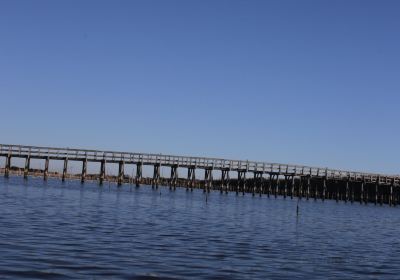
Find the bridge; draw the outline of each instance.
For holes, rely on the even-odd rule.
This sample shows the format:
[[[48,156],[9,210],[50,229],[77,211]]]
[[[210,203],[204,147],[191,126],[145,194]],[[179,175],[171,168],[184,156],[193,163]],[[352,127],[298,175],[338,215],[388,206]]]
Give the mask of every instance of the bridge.
[[[137,186],[148,183],[157,188],[161,183],[169,185],[171,189],[175,189],[178,185],[187,189],[200,188],[207,192],[211,190],[218,190],[222,193],[234,192],[243,194],[248,193],[259,195],[293,197],[308,199],[332,199],[353,202],[397,205],[400,198],[400,175],[392,175],[349,171],[299,165],[213,158],[141,153],[137,153],[63,148],[28,146],[0,144],[0,157],[5,157],[5,166],[1,170],[7,178],[13,170],[11,163],[13,158],[25,158],[25,165],[22,172],[25,179],[33,172],[30,167],[31,159],[37,159],[44,160],[44,169],[41,173],[46,181],[49,176],[55,176],[49,173],[49,165],[51,160],[60,160],[64,161],[62,173],[58,176],[64,182],[67,178],[68,163],[72,161],[82,162],[82,170],[80,174],[80,179],[83,184],[87,178],[87,168],[88,162],[100,162],[100,169],[98,175],[95,179],[101,184],[106,180],[114,178],[106,175],[106,165],[111,163],[118,164],[118,174],[115,179],[118,185],[131,182]],[[143,166],[152,166],[154,175],[150,178],[143,178]],[[125,165],[134,165],[136,172],[134,177],[127,176],[124,172]],[[170,175],[167,179],[160,176],[161,167],[170,168]],[[180,178],[177,171],[183,169],[187,169],[187,176]],[[204,170],[204,178],[196,178],[196,170]],[[214,179],[215,174],[220,174],[219,179]]]

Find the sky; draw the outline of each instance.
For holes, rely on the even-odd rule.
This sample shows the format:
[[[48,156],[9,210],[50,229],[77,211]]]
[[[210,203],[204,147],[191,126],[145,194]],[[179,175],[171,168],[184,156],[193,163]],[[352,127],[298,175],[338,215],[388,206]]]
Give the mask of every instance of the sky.
[[[299,164],[342,169],[400,174],[399,124],[400,86],[400,1],[311,0],[243,1],[224,0],[158,1],[153,0],[133,1],[44,1],[0,0],[0,118],[1,122],[0,143],[62,147],[68,147],[200,156]]]

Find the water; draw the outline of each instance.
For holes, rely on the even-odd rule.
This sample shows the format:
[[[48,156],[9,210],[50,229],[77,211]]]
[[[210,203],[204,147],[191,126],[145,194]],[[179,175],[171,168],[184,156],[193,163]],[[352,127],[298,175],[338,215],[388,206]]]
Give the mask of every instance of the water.
[[[22,178],[0,179],[0,279],[26,278],[41,279],[102,279],[106,278],[119,279],[290,279],[298,278],[319,279],[400,279],[400,209],[382,206],[337,203],[332,201],[318,202],[304,200],[299,203],[300,215],[296,216],[297,200],[253,197],[249,195],[237,196],[233,193],[221,195],[217,192],[209,194],[208,198],[200,191],[187,192],[183,189],[178,189],[174,192],[162,187],[156,191],[146,186],[138,188],[125,185],[119,189],[115,185],[99,187],[94,183],[68,182],[64,184],[51,178],[48,182],[32,178],[25,182]]]

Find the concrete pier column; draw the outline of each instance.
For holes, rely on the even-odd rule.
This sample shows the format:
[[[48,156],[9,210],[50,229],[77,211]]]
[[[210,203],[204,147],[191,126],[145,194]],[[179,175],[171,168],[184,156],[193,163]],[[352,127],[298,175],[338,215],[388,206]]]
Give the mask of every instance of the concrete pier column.
[[[327,180],[325,177],[323,180],[323,188],[322,201],[324,201],[326,197],[327,184]]]
[[[345,198],[345,202],[347,202],[349,198],[349,180],[347,180],[346,183]]]
[[[30,156],[26,157],[25,160],[24,175],[24,179],[27,179],[28,177],[30,166]]]
[[[66,178],[67,174],[68,164],[68,158],[66,158],[65,157],[64,162],[62,177],[62,182],[64,182]]]
[[[137,187],[139,187],[142,182],[142,163],[137,163],[136,167],[136,171],[135,182]]]
[[[276,178],[276,182],[274,194],[274,196],[276,199],[279,192],[279,182],[280,184],[279,180],[279,176],[277,173]]]
[[[48,156],[45,160],[45,164],[44,175],[44,180],[47,180],[48,176],[49,164],[49,159]]]
[[[309,200],[310,194],[310,183],[311,177],[309,176],[307,176],[307,188],[306,199]]]
[[[86,159],[82,161],[82,168],[81,179],[81,183],[84,183],[86,178],[87,168],[87,159]]]
[[[379,190],[379,183],[378,179],[379,180],[378,178],[376,182],[375,185],[375,202],[374,200],[375,206],[378,202]]]
[[[117,182],[118,186],[121,186],[124,180],[124,163],[125,162],[121,161],[120,160],[119,165],[118,177]]]
[[[104,159],[101,161],[100,170],[99,184],[102,185],[105,179],[106,173],[106,160]]]
[[[5,171],[4,175],[7,179],[9,176],[9,174],[11,166],[11,155],[9,155],[11,154],[7,155],[5,165]]]

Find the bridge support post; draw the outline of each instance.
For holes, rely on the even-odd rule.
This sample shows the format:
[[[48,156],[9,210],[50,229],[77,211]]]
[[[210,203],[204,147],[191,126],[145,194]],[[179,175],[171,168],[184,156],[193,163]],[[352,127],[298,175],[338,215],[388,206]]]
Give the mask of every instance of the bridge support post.
[[[283,176],[285,177],[285,181],[284,184],[285,182],[284,189],[284,196],[285,200],[287,196],[288,182],[288,176],[287,175]]]
[[[208,168],[206,169],[205,170],[205,181],[204,192],[210,192],[210,188],[212,187],[213,181],[213,176],[212,171],[213,169]]]
[[[345,200],[346,204],[349,198],[349,179],[347,179],[346,182],[345,198]]]
[[[351,204],[353,204],[355,200],[355,189],[354,191],[355,187],[354,183],[355,185],[354,181],[350,186],[351,186]]]
[[[222,170],[221,173],[221,187],[220,191],[222,194],[225,190],[225,193],[228,193],[229,183],[229,170]]]
[[[64,182],[66,178],[67,174],[68,162],[68,158],[65,158],[64,161],[63,169],[62,178],[62,182]]]
[[[323,180],[323,188],[322,201],[324,201],[326,197],[327,183],[327,181],[326,176]]]
[[[306,199],[309,200],[310,194],[310,184],[311,176],[307,176],[307,195]]]
[[[48,156],[45,160],[45,164],[44,175],[44,180],[47,180],[48,176],[49,164],[49,158]]]
[[[142,181],[142,163],[137,163],[136,168],[136,174],[135,179],[136,187],[139,187]]]
[[[336,186],[336,192],[335,196],[336,202],[337,203],[339,202],[340,188],[339,188],[341,184],[340,183],[342,182],[335,181],[334,183]]]
[[[104,158],[101,162],[100,168],[100,172],[99,183],[101,185],[103,185],[104,179],[105,181],[106,171],[106,161]]]
[[[300,201],[302,199],[303,193],[303,188],[304,176],[302,176],[300,177],[299,188],[299,194],[298,196]]]
[[[171,171],[169,185],[170,185],[170,189],[172,189],[172,187],[175,191],[178,179],[178,166],[176,165],[172,166],[171,167]]]
[[[246,184],[246,171],[240,170],[238,172],[238,178],[236,194],[238,194],[241,190],[243,195],[245,194]]]
[[[9,176],[9,174],[11,166],[11,154],[8,154],[6,158],[5,167],[5,171],[4,175],[7,179]]]
[[[155,164],[154,167],[153,176],[152,185],[153,189],[154,187],[158,188],[160,176],[160,164]]]
[[[362,204],[364,200],[364,179],[361,183],[361,187],[360,198],[360,204]]]
[[[254,197],[256,194],[256,189],[258,189],[259,188],[258,183],[259,179],[258,179],[259,177],[258,172],[254,172],[253,185],[252,192],[251,192]]]
[[[193,188],[195,184],[195,167],[193,166],[188,168],[187,181],[187,190],[188,190],[190,186],[191,191],[193,191]]]
[[[269,175],[269,179],[268,184],[267,197],[269,198],[272,191],[272,180],[273,182],[272,177],[273,176],[270,172]]]
[[[276,184],[274,194],[274,196],[276,199],[279,191],[279,182],[280,184],[279,179],[279,174],[276,174]]]
[[[375,183],[375,200],[374,204],[376,205],[378,203],[379,189],[379,178],[377,178],[377,181]]]
[[[82,168],[81,179],[81,183],[84,183],[86,178],[87,168],[87,159],[86,159],[82,161]]]
[[[124,161],[121,160],[119,163],[119,169],[118,174],[117,185],[120,186],[121,186],[124,180]]]
[[[262,172],[260,172],[259,183],[259,188],[258,190],[260,198],[264,193],[264,183],[265,185],[264,173]]]
[[[390,186],[389,201],[389,206],[393,206],[393,190],[394,180],[393,178]]]
[[[295,189],[295,177],[293,174],[291,182],[291,198],[292,200],[294,195]]]
[[[30,166],[30,156],[26,157],[25,160],[24,175],[24,179],[27,179],[28,177]]]

